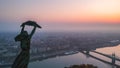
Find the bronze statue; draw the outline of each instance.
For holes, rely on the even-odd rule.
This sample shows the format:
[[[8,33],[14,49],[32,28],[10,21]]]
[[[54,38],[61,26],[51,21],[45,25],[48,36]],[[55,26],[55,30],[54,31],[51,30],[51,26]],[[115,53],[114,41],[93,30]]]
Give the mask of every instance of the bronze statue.
[[[15,37],[15,41],[17,42],[18,40],[20,42],[21,50],[20,54],[18,55],[14,62],[12,66],[12,68],[27,68],[29,62],[30,54],[29,49],[30,51],[30,45],[31,39],[34,33],[35,33],[36,27],[40,28],[42,27],[37,24],[35,23],[37,22],[32,21],[28,21],[26,22],[21,25],[22,29],[21,28],[21,33]],[[34,26],[34,27],[31,33],[29,35],[28,32],[24,30],[25,26],[26,25]]]

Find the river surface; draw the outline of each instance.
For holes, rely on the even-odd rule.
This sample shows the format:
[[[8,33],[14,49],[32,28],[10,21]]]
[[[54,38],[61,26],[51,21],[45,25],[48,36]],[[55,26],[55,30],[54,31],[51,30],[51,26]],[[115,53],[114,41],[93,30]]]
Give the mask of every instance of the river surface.
[[[42,61],[38,61],[30,62],[28,68],[60,68],[69,67],[70,65],[79,64],[77,65],[82,64],[93,64],[93,65],[98,67],[99,68],[112,68],[112,65],[107,64],[103,62],[89,56],[80,52],[75,54],[63,56],[59,56],[52,58],[47,59]],[[96,51],[104,54],[111,55],[114,53],[115,53],[115,55],[118,59],[120,56],[120,45],[116,46],[110,47],[99,48],[94,51]],[[89,53],[94,56],[104,60],[107,61],[111,62],[111,59],[109,58],[107,58],[101,55],[91,52]],[[116,64],[120,65],[120,62],[116,61]]]

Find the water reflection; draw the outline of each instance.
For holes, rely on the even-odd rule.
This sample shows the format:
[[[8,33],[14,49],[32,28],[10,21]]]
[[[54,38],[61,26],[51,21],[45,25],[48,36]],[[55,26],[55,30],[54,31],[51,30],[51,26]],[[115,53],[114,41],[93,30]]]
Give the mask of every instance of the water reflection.
[[[40,59],[33,60],[37,62],[31,62],[29,66],[29,68],[33,68],[30,66],[32,66],[36,65],[37,67],[35,68],[44,67],[49,68],[49,66],[47,67],[43,65],[50,65],[52,67],[56,67],[53,65],[56,65],[60,67],[64,67],[68,65],[69,67],[69,65],[78,64],[83,64],[83,63],[87,64],[91,63],[90,64],[92,63],[93,65],[96,64],[94,65],[99,67],[97,68],[102,68],[100,67],[105,68],[115,68],[115,67],[119,68],[120,66],[120,64],[117,64],[117,63],[120,59],[116,57],[115,57],[114,53],[113,56],[109,55],[110,54],[105,54],[104,51],[102,53],[102,47],[101,50],[100,48],[101,52],[97,50],[99,49],[93,50],[92,48],[89,52],[89,50],[79,50],[79,53],[73,54],[67,54],[71,52],[67,52],[66,54],[66,52],[61,55],[63,56],[57,55],[55,55],[51,57],[48,57],[49,59],[42,61],[38,62],[40,61],[36,61]],[[57,57],[55,56],[59,56],[59,60]],[[105,58],[100,57],[102,56],[105,57]],[[109,59],[109,60],[104,59],[106,58]],[[60,64],[55,64],[57,63],[62,63]],[[111,49],[113,48],[111,47],[110,47]],[[83,53],[84,55],[85,56],[82,55]],[[86,56],[86,58],[82,58],[85,57]],[[118,47],[117,45],[116,47]],[[108,46],[107,48],[109,48]],[[118,54],[117,52],[116,54]],[[99,61],[96,61],[97,60]],[[69,62],[66,62],[67,61]],[[73,62],[74,61],[76,62]]]
[[[120,50],[119,52],[120,48],[120,45],[111,47],[100,48],[96,49],[96,51],[106,54],[110,54],[115,53],[116,55],[116,56],[120,57]]]
[[[107,64],[112,65],[113,68],[116,66],[116,67],[120,67],[120,65],[115,64],[115,61],[119,61],[120,59],[116,58],[115,55],[111,56],[98,52],[94,51],[90,51],[88,54],[88,51],[81,51],[81,53],[82,53],[93,58],[98,60],[102,62]],[[106,61],[103,59],[99,57],[97,57],[93,55],[90,54],[90,52],[93,52],[103,56],[111,59],[113,61],[110,62]]]
[[[42,67],[40,68],[50,68],[48,67],[55,68],[64,68],[65,66],[69,66],[75,64],[79,64],[77,65],[82,64],[92,64],[96,66],[98,66],[98,68],[111,68],[109,67],[111,66],[107,65],[106,64],[96,60],[93,58],[92,57],[86,58],[84,54],[83,56],[83,54],[79,52],[79,53],[71,55],[65,56],[60,56],[48,59],[42,61],[38,61],[32,62],[29,64],[29,68],[33,68],[33,67],[38,68]]]

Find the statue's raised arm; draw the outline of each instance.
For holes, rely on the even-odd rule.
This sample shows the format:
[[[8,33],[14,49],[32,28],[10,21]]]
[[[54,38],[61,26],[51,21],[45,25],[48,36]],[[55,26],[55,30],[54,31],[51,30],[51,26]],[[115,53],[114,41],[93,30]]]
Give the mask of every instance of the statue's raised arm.
[[[34,27],[29,36],[30,36],[31,39],[34,33],[35,33],[36,27],[34,25]]]
[[[25,26],[26,25],[22,26],[21,33],[24,31]]]
[[[38,25],[35,21],[29,21],[25,22],[20,26],[23,27],[21,31],[24,30],[25,25],[34,26],[34,27],[29,36],[30,36],[30,39],[32,37],[35,32],[36,28],[36,27],[41,28],[42,28],[42,27]]]

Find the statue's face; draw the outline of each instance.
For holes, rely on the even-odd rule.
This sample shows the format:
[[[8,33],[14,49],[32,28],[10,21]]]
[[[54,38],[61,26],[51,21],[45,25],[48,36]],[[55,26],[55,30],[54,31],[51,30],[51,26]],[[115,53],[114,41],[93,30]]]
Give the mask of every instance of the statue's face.
[[[21,34],[25,36],[28,36],[28,32],[27,31],[23,31]]]

